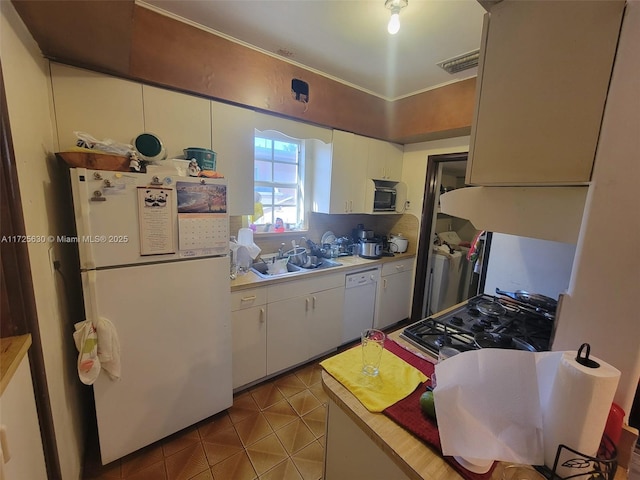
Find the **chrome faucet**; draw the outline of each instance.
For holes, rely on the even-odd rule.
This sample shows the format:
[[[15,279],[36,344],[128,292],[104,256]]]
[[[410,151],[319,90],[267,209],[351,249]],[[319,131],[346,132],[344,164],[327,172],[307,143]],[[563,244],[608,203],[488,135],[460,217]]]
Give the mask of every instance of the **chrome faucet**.
[[[279,249],[278,250],[278,259],[280,259],[284,258],[285,250],[285,243],[281,243],[281,245]]]

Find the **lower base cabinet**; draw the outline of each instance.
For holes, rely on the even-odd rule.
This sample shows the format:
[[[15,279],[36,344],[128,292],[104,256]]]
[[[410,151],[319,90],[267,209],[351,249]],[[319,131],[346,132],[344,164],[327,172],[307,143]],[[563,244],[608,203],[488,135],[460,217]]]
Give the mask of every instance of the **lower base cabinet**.
[[[288,282],[233,292],[231,296],[233,333],[233,389],[238,388],[295,366],[337,348],[342,342],[344,300],[345,296],[345,273],[338,274],[319,275],[313,278],[297,279]],[[374,324],[375,328],[383,328],[409,317],[412,290],[414,259],[400,260],[383,264],[377,295]]]
[[[8,449],[4,451],[4,457],[0,461],[8,462],[1,467],[0,477],[11,480],[24,479],[47,479],[47,474],[33,387],[29,359],[26,355],[19,363],[10,381],[5,385],[0,400],[2,408],[0,412],[0,422],[5,428]],[[7,458],[9,452],[12,458]]]
[[[409,478],[357,424],[334,403],[331,399],[328,404],[325,444],[324,480],[360,479],[365,478],[375,480],[403,480]]]
[[[314,279],[291,282],[270,287],[267,320],[267,376],[304,362],[316,356],[336,348],[341,344],[342,320],[342,311],[344,299],[344,274],[320,276]]]
[[[266,367],[267,347],[267,322],[266,288],[233,292],[231,296],[232,308],[231,316],[232,322],[232,357],[233,389],[237,388],[255,381],[267,375]]]
[[[412,296],[414,259],[405,260],[387,263],[383,265],[376,300],[377,306],[374,327],[380,329],[385,328],[407,318],[410,314]]]

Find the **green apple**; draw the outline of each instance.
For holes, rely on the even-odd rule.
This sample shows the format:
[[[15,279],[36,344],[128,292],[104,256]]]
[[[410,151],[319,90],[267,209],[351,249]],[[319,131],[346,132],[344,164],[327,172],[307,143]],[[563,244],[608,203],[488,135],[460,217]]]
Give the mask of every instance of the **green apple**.
[[[432,391],[425,391],[420,398],[420,404],[422,412],[432,419],[436,421],[436,414],[434,402],[434,396]]]

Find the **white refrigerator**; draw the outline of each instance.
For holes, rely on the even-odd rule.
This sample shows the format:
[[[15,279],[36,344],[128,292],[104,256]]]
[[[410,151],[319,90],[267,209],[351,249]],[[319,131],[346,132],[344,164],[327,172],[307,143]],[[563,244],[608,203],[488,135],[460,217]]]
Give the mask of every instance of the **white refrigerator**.
[[[70,169],[86,318],[96,322],[101,317],[110,321],[116,330],[120,345],[121,376],[113,381],[103,370],[93,384],[98,431],[102,463],[106,464],[230,407],[232,403],[232,388],[228,214],[226,206],[226,185],[224,180],[163,174],[158,175],[92,170],[78,168]]]

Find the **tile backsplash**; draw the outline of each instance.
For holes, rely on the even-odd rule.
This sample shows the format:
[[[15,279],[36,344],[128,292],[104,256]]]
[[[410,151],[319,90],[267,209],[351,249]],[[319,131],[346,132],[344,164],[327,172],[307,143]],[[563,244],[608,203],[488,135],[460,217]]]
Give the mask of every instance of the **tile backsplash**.
[[[330,214],[310,213],[308,230],[291,232],[258,234],[254,234],[254,242],[261,248],[263,253],[272,253],[277,251],[282,242],[289,246],[294,239],[298,244],[303,236],[319,244],[322,236],[326,231],[332,231],[336,236],[351,235],[352,230],[359,224],[363,224],[366,229],[374,230],[377,235],[387,235],[401,233],[409,240],[408,252],[415,252],[419,233],[419,226],[418,219],[413,215],[407,214],[374,215],[360,214]],[[230,235],[237,235],[238,231],[243,225],[241,216],[230,216]]]

